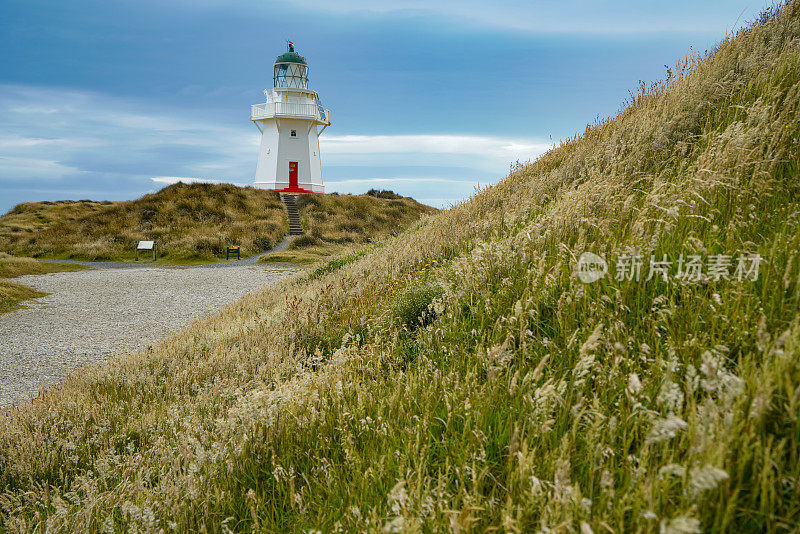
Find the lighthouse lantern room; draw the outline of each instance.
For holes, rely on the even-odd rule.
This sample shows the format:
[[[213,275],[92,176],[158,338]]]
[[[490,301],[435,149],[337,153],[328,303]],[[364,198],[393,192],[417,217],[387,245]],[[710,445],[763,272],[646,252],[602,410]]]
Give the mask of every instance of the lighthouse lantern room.
[[[324,193],[319,146],[319,137],[330,124],[329,110],[323,108],[317,93],[308,88],[308,66],[304,57],[295,52],[293,42],[288,42],[288,51],[278,57],[274,64],[273,87],[264,91],[267,102],[251,106],[251,119],[261,132],[261,138],[254,186],[257,188],[299,193]]]

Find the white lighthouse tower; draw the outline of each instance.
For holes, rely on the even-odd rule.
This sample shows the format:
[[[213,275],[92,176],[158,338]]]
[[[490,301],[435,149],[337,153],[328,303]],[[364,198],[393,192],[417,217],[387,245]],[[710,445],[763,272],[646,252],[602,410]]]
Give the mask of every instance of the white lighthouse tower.
[[[252,105],[250,118],[261,131],[261,139],[254,187],[296,193],[313,192],[324,193],[319,146],[319,135],[330,125],[329,110],[323,109],[317,94],[308,88],[308,66],[304,57],[294,51],[294,43],[288,42],[288,51],[277,57],[274,66],[273,88],[265,90],[266,103]]]

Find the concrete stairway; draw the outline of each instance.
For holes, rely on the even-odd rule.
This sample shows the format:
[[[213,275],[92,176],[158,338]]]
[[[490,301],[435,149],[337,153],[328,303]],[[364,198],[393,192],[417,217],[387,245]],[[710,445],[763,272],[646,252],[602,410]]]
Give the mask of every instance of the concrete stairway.
[[[287,209],[289,225],[289,235],[299,235],[303,234],[302,228],[296,201],[297,201],[297,195],[280,193],[281,199]]]

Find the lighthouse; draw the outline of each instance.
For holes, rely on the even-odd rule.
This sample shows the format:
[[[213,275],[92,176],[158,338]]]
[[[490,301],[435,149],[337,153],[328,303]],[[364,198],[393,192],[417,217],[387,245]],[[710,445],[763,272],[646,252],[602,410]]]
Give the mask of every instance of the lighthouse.
[[[304,57],[295,51],[291,40],[286,52],[277,57],[274,66],[273,87],[264,91],[267,102],[251,106],[251,119],[261,133],[261,138],[254,187],[296,193],[324,193],[319,145],[319,137],[330,124],[329,110],[323,108],[317,93],[308,87],[308,77],[309,67]]]

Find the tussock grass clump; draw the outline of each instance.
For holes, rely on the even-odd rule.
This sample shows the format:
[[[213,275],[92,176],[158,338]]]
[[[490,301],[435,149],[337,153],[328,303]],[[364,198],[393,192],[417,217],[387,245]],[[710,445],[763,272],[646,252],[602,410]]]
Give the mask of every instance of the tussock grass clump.
[[[298,205],[304,234],[293,238],[288,250],[262,257],[261,262],[278,262],[315,263],[337,255],[343,257],[356,252],[365,245],[400,233],[414,224],[424,215],[435,213],[437,209],[419,203],[412,199],[384,191],[387,195],[382,196],[373,194],[359,195],[326,195],[310,194],[298,195]]]
[[[133,260],[135,242],[144,239],[157,239],[159,257],[175,262],[219,260],[224,254],[226,245],[239,245],[244,256],[268,250],[282,239],[288,228],[285,211],[277,193],[225,184],[187,184],[179,183],[133,201],[109,202],[81,202],[32,203],[20,204],[0,219],[0,248],[15,255],[24,256],[92,260]]]
[[[418,285],[412,285],[399,292],[391,308],[392,317],[402,326],[410,329],[414,329],[430,323],[435,316],[431,307],[435,299],[440,298],[443,293],[442,287],[434,283],[424,282]]]
[[[117,203],[109,201],[99,201],[81,200],[77,201],[59,201],[53,202],[49,201],[25,203],[19,204],[0,218],[0,240],[6,240],[13,241],[34,232],[61,222],[73,221],[85,216],[102,210]]]
[[[0,415],[0,525],[7,530],[130,530],[515,531],[649,532],[792,531],[800,510],[800,182],[800,2],[794,1],[700,57],[681,62],[668,80],[636,95],[619,116],[600,122],[462,204],[431,216],[352,262],[324,274],[253,294],[149,349],[74,376],[30,405]],[[576,277],[575,260],[587,249],[613,260],[634,251],[648,258],[701,256],[707,268],[710,254],[759,254],[767,259],[755,281],[707,277],[628,280],[611,276],[587,285]],[[396,297],[394,286],[428,265],[425,278],[443,289],[431,322],[412,331],[385,317]]]
[[[297,248],[324,243],[348,244],[353,243],[366,243],[380,238],[399,234],[419,219],[422,215],[434,213],[436,209],[405,197],[386,198],[369,195],[306,195],[299,196],[298,205],[305,236],[305,241],[295,241]]]

